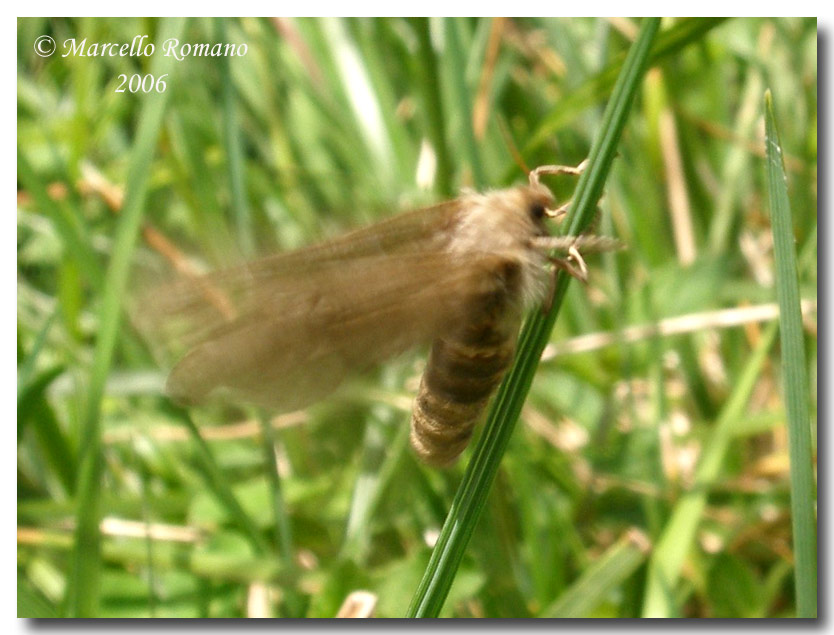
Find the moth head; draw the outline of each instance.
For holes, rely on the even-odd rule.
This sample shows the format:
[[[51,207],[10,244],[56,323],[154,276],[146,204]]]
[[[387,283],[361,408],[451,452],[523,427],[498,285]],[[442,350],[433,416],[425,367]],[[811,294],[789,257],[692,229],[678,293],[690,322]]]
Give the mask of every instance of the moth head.
[[[538,184],[493,191],[484,194],[470,193],[462,197],[460,208],[461,212],[459,226],[452,243],[453,249],[464,251],[479,251],[502,252],[527,249],[532,238],[550,235],[545,224],[548,209],[553,206],[553,196],[545,186]]]
[[[521,186],[495,193],[495,215],[502,219],[503,228],[506,233],[522,243],[527,244],[531,238],[550,235],[546,222],[552,215],[551,211],[555,204],[555,199],[547,186],[537,183],[526,186]]]
[[[554,205],[554,197],[548,188],[539,183],[532,183],[530,186],[519,188],[522,199],[520,206],[521,211],[524,213],[532,224],[532,236],[549,236],[545,221],[552,216],[552,209]]]

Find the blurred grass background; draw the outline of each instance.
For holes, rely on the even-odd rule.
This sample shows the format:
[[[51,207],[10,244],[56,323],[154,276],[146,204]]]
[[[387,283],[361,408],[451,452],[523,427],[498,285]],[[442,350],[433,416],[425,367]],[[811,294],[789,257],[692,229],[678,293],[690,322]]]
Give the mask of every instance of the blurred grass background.
[[[166,19],[18,19],[18,612],[20,616],[334,616],[352,591],[371,591],[377,616],[401,617],[409,605],[468,458],[447,472],[418,465],[407,446],[408,416],[422,357],[402,359],[305,412],[276,417],[239,408],[201,408],[187,414],[172,407],[161,392],[165,374],[119,305],[130,305],[129,269],[200,270],[294,248],[407,208],[448,197],[464,187],[501,187],[526,178],[512,158],[515,145],[527,166],[579,163],[589,151],[606,99],[639,22],[627,19],[352,19]],[[597,230],[625,241],[628,250],[592,259],[590,285],[572,285],[497,479],[441,616],[788,617],[797,615],[786,418],[776,333],[775,270],[764,164],[763,92],[770,87],[787,171],[799,277],[813,442],[816,428],[817,138],[816,19],[664,20],[650,70],[630,116],[608,183]],[[154,57],[37,57],[32,44],[42,34],[91,42],[127,42],[144,33],[158,46]],[[186,42],[245,42],[245,57],[165,59],[160,42],[171,36]],[[119,74],[167,73],[165,94],[115,93]],[[575,179],[547,180],[559,197],[569,199]],[[82,540],[101,529],[101,543]]]

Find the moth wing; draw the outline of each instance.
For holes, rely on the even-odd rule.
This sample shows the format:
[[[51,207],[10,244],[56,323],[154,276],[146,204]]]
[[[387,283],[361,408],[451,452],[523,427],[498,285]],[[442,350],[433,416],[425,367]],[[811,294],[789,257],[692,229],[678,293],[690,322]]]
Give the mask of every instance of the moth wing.
[[[198,277],[184,278],[162,285],[154,285],[138,299],[133,315],[138,327],[158,349],[173,349],[179,346],[190,347],[203,341],[212,333],[238,319],[255,314],[268,298],[289,297],[293,292],[302,296],[321,283],[323,278],[338,274],[346,262],[366,262],[364,274],[373,266],[385,265],[394,268],[393,260],[411,255],[435,253],[436,259],[443,250],[460,211],[459,200],[452,200],[430,207],[399,214],[374,225],[351,232],[333,240],[292,252],[260,259],[250,263]],[[352,271],[352,276],[360,275],[358,264]]]
[[[485,254],[465,257],[442,250],[426,253],[378,254],[320,263],[300,278],[275,285],[249,310],[205,335],[174,368],[168,380],[167,390],[177,400],[188,403],[219,395],[258,404],[279,411],[287,411],[307,406],[333,391],[347,375],[360,372],[390,357],[431,340],[453,326],[463,316],[469,299],[487,285],[496,260]]]
[[[303,407],[332,392],[347,375],[361,371],[410,348],[428,342],[460,318],[472,293],[488,280],[492,260],[485,254],[462,257],[446,248],[462,207],[454,200],[436,206],[398,215],[330,242],[197,278],[178,281],[148,293],[139,302],[137,323],[151,340],[170,350],[184,345],[186,351],[169,376],[167,390],[177,400],[188,404],[219,396],[256,403],[282,412]]]

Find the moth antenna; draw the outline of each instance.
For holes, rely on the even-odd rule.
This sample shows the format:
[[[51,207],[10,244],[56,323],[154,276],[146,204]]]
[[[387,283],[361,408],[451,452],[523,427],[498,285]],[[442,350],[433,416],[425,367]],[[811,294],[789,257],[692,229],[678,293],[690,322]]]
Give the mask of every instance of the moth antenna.
[[[497,120],[502,137],[514,161],[521,169],[525,173],[529,175],[530,171],[523,159],[516,145],[513,140],[507,125],[503,118],[498,115]]]
[[[565,216],[572,202],[572,199],[554,209],[545,209],[545,214],[550,218],[555,220],[559,220]]]
[[[566,174],[571,175],[581,175],[588,165],[588,159],[584,159],[579,165],[575,166],[549,165],[540,166],[529,172],[530,185],[538,185],[540,181],[540,176],[545,174],[550,175]]]

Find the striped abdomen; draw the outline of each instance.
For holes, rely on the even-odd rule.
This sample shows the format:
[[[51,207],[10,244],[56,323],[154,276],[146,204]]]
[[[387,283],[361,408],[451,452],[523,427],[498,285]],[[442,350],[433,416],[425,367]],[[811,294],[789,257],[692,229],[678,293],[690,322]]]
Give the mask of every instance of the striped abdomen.
[[[422,460],[430,465],[443,466],[451,464],[466,447],[490,397],[512,362],[519,323],[518,306],[518,269],[512,265],[504,266],[495,289],[474,298],[465,319],[449,334],[434,341],[413,408],[411,422],[411,445]]]

